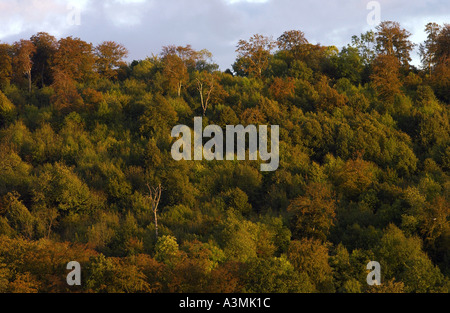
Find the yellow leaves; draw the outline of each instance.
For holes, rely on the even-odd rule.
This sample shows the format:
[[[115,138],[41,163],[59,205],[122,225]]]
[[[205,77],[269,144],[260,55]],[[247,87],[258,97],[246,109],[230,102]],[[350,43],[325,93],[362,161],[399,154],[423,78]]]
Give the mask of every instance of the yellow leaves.
[[[357,159],[353,160],[351,159],[344,163],[342,167],[338,169],[334,176],[335,182],[337,185],[339,190],[349,197],[355,197],[370,187],[375,180],[375,166],[370,162],[364,160],[358,157]]]
[[[242,59],[244,61],[237,64],[241,70],[247,74],[251,76],[255,76],[261,79],[263,71],[268,67],[271,52],[275,46],[275,41],[268,37],[259,34],[255,34],[247,41],[243,40],[239,40],[236,51],[238,54],[238,59]]]
[[[335,216],[336,204],[333,193],[328,185],[321,183],[311,183],[306,188],[305,194],[293,200],[287,210],[294,215],[292,221],[294,228],[294,233],[297,238],[305,236],[315,238],[324,239],[326,238],[331,227],[334,223],[333,221]]]

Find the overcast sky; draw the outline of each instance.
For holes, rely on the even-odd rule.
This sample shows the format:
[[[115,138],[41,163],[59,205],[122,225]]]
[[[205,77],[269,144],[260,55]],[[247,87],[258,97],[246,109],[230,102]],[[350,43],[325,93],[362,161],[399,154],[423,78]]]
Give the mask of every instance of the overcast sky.
[[[162,46],[171,44],[180,45],[191,44],[194,49],[200,50],[205,48],[213,53],[215,62],[219,64],[222,70],[230,68],[235,59],[236,42],[240,39],[247,39],[256,33],[271,36],[275,39],[285,31],[294,29],[303,31],[310,42],[336,46],[340,49],[351,41],[351,36],[375,28],[366,21],[368,16],[374,9],[366,9],[370,0],[173,0],[4,0],[0,0],[0,41],[11,43],[19,39],[26,39],[40,31],[48,32],[58,38],[69,36],[78,37],[95,45],[103,41],[110,40],[124,44],[130,52],[128,60],[141,59],[160,52]],[[450,22],[450,5],[448,0],[379,0],[380,19],[397,21],[414,35],[410,39],[416,43],[422,42],[425,37],[423,30],[425,24],[431,21],[441,24]],[[415,55],[413,63],[417,64],[418,60]]]

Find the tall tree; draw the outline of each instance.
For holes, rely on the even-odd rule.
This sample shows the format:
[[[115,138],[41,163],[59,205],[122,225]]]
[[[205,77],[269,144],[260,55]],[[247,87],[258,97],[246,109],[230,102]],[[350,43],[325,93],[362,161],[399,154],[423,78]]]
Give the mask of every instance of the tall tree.
[[[123,60],[128,55],[128,51],[123,45],[116,43],[112,41],[105,41],[98,45],[95,49],[95,53],[97,57],[96,62],[97,69],[100,74],[108,79],[117,78],[117,68],[125,64]]]
[[[28,80],[28,89],[31,93],[32,79],[32,64],[33,66],[32,58],[36,51],[36,48],[33,43],[29,40],[20,40],[19,42],[15,42],[13,46],[14,55],[13,58],[14,72],[19,78],[22,74],[26,76]]]
[[[401,82],[399,76],[400,62],[395,56],[382,54],[376,57],[376,58],[373,62],[373,72],[371,76],[373,86],[378,93],[382,100],[393,102],[395,94],[400,93]]]
[[[181,94],[181,90],[183,86],[188,80],[188,76],[187,67],[181,58],[175,54],[167,54],[162,58],[163,64],[163,75],[168,88],[172,90],[176,90],[178,96],[179,98]]]
[[[383,21],[375,28],[377,29],[376,36],[376,50],[379,54],[383,54],[387,55],[394,56],[398,59],[403,66],[408,66],[408,62],[411,61],[410,53],[415,45],[408,39],[412,34],[400,26],[399,22],[387,21]]]
[[[194,69],[196,65],[197,61],[199,57],[199,52],[198,52],[191,47],[191,45],[186,45],[185,47],[181,46],[170,45],[168,46],[163,46],[161,54],[163,58],[169,55],[174,55],[180,58],[188,69]]]
[[[450,54],[450,24],[444,24],[436,39],[436,49],[435,56],[437,60],[436,61],[438,62],[443,59],[448,59]]]
[[[0,88],[4,87],[4,86],[9,84],[11,78],[12,72],[12,61],[10,53],[11,49],[11,46],[7,44],[3,43],[1,44],[0,45]]]
[[[160,184],[156,187],[151,187],[148,183],[147,185],[149,193],[148,196],[147,195],[151,208],[151,209],[154,215],[155,232],[156,240],[158,240],[158,215],[157,217],[159,203],[161,198],[162,188],[161,184]]]
[[[365,65],[371,63],[375,56],[375,33],[371,30],[364,33],[359,36],[361,37],[355,36],[357,35],[352,36],[352,38],[351,42],[352,46],[358,49],[360,55],[362,60]]]
[[[428,23],[425,27],[425,31],[427,34],[427,38],[424,43],[419,45],[419,51],[421,56],[421,60],[424,68],[428,70],[430,77],[436,61],[437,45],[437,39],[440,32],[442,28],[436,23]]]
[[[58,49],[54,56],[53,67],[58,69],[58,71],[64,72],[71,78],[77,81],[86,81],[95,77],[94,67],[95,61],[95,56],[93,52],[93,48],[91,43],[88,43],[78,38],[67,37],[65,38],[61,38],[58,43]]]
[[[205,116],[211,97],[211,95],[214,89],[216,84],[214,75],[207,72],[201,72],[196,79],[197,85],[197,89],[199,93],[201,102],[201,104],[203,111],[203,116]]]
[[[304,32],[297,30],[289,30],[291,31],[286,31],[277,39],[277,43],[279,50],[289,51],[293,54],[294,58],[299,58],[302,49],[302,45],[308,44],[308,40],[305,37]]]
[[[52,96],[51,100],[55,108],[59,111],[64,111],[71,110],[74,108],[80,107],[83,103],[83,100],[77,90],[75,81],[65,72],[55,68],[54,70],[52,87],[55,92]]]
[[[245,73],[250,76],[261,78],[263,72],[267,67],[269,63],[269,59],[272,51],[277,43],[270,38],[259,34],[255,34],[247,41],[243,40],[239,40],[236,51],[238,54],[238,60],[235,64],[237,70],[243,71]],[[239,62],[240,58],[242,62]]]
[[[432,80],[432,83],[435,90],[437,96],[444,101],[450,102],[450,96],[448,91],[450,87],[450,24],[444,24],[443,28],[438,35],[436,39],[436,49],[434,57],[435,69],[435,74]]]
[[[30,39],[36,47],[36,52],[33,56],[33,67],[32,71],[35,82],[39,81],[39,85],[42,87],[52,82],[51,62],[53,57],[56,52],[58,47],[58,43],[56,38],[44,32],[40,32],[35,35],[33,35]]]

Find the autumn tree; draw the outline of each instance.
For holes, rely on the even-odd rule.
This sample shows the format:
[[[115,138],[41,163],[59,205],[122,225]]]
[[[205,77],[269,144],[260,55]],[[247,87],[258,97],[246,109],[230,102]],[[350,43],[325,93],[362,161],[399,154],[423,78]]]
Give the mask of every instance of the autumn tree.
[[[355,199],[363,192],[374,182],[375,176],[375,169],[373,164],[362,159],[360,155],[354,160],[349,160],[339,168],[336,171],[333,176],[335,182],[338,187],[339,191],[347,197]]]
[[[376,50],[379,54],[392,56],[396,57],[403,66],[407,66],[409,61],[411,61],[410,53],[415,45],[408,39],[412,34],[400,26],[399,22],[386,21],[382,21],[376,28],[377,30],[375,39],[377,44],[376,46]]]
[[[329,255],[328,251],[329,245],[320,241],[321,240],[307,238],[303,238],[300,240],[294,240],[290,242],[288,253],[288,259],[297,271],[306,273],[315,285],[317,291],[322,292],[333,292],[332,272],[332,269],[329,264]]]
[[[444,25],[436,38],[435,59],[436,63],[443,62],[445,61],[443,60],[448,60],[450,53],[450,24],[444,24]]]
[[[162,58],[163,58],[169,55],[175,55],[181,59],[185,65],[189,72],[190,72],[196,69],[200,71],[205,70],[210,72],[217,68],[217,65],[212,63],[212,53],[206,49],[198,51],[193,49],[191,45],[181,46],[170,45],[166,46],[163,46],[161,54]]]
[[[296,238],[308,237],[312,238],[316,238],[324,240],[327,236],[331,227],[334,223],[335,212],[336,208],[336,201],[332,192],[329,186],[319,183],[311,183],[306,188],[304,195],[292,200],[287,210],[293,215],[292,220],[293,233]]]
[[[112,41],[105,41],[98,45],[95,49],[95,53],[97,57],[96,62],[97,71],[103,76],[109,79],[113,79],[117,77],[117,68],[126,64],[122,59],[128,56],[128,51],[123,45],[116,43]]]
[[[382,100],[390,102],[393,102],[395,94],[401,93],[400,86],[401,88],[401,82],[399,77],[400,63],[398,59],[392,55],[382,54],[377,56],[373,63],[373,72],[371,76],[372,84]]]
[[[76,81],[86,81],[94,77],[94,72],[95,56],[93,52],[93,48],[91,43],[88,43],[78,38],[67,37],[65,38],[61,38],[58,42],[58,49],[54,56],[53,63],[54,71],[62,72],[68,75],[72,79]]]
[[[187,67],[181,58],[175,54],[167,54],[162,58],[163,64],[163,75],[165,79],[167,86],[168,90],[175,90],[179,98],[180,97],[182,88],[188,80],[188,76]]]
[[[58,67],[53,70],[53,82],[51,86],[54,90],[54,94],[51,96],[51,100],[54,106],[57,111],[66,111],[75,108],[79,108],[83,105],[83,100],[79,93],[77,89],[75,80],[70,77],[68,73],[59,69]]]
[[[169,55],[175,55],[181,59],[186,66],[187,67],[191,69],[195,67],[195,65],[197,58],[197,52],[190,46],[192,45],[186,45],[185,47],[181,46],[170,45],[168,46],[163,46],[161,54],[163,58]]]
[[[35,45],[29,40],[21,40],[13,44],[13,58],[14,74],[18,76],[17,78],[18,80],[21,76],[18,75],[25,75],[28,80],[28,89],[31,93],[32,79],[32,67],[33,65],[32,58],[36,51]]]
[[[275,48],[276,43],[270,38],[259,34],[255,34],[248,41],[244,40],[239,40],[236,51],[238,54],[238,59],[234,66],[238,71],[242,71],[246,74],[250,76],[254,76],[258,78],[261,78],[264,70],[266,69],[269,63],[269,59],[271,55],[271,51]]]
[[[273,82],[270,86],[269,88],[269,92],[273,98],[274,97],[277,100],[282,102],[285,101],[294,95],[295,87],[295,83],[293,78],[291,77],[285,78],[275,77]]]
[[[324,74],[317,83],[315,87],[318,93],[318,97],[316,107],[322,110],[332,110],[337,107],[343,107],[348,100],[346,96],[338,93],[336,89],[332,88],[329,84],[329,79]]]

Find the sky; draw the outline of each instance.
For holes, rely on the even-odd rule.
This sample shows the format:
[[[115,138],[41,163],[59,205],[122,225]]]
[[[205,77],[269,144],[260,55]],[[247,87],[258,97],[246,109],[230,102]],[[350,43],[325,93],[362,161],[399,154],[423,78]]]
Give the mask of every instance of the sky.
[[[253,34],[261,34],[276,39],[286,30],[302,30],[310,43],[326,45],[334,45],[340,49],[350,43],[352,35],[358,35],[376,27],[376,21],[394,20],[412,33],[411,40],[418,44],[425,40],[424,26],[429,22],[450,23],[450,5],[448,0],[380,0],[376,1],[364,0],[80,0],[0,0],[0,41],[11,43],[20,39],[28,39],[32,35],[42,31],[53,35],[58,38],[69,36],[78,37],[95,45],[105,41],[113,41],[123,44],[129,51],[128,61],[143,59],[154,54],[160,54],[162,45],[183,45],[190,44],[195,50],[208,49],[213,55],[213,59],[223,70],[230,68],[236,57],[236,45],[239,39],[248,40]],[[413,54],[413,64],[419,65],[418,54]]]

